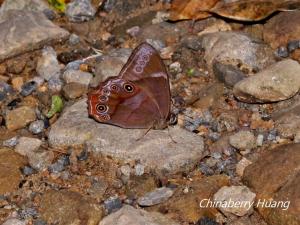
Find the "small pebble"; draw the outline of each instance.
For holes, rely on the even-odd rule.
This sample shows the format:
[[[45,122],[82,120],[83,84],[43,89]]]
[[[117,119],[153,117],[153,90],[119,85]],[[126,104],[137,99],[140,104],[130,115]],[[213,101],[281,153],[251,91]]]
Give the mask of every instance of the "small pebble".
[[[135,175],[138,176],[142,176],[144,174],[145,170],[145,166],[141,164],[137,164],[135,167]]]
[[[128,177],[129,177],[131,173],[131,169],[129,165],[123,165],[125,166],[121,166],[120,171],[121,169],[122,174]]]
[[[203,217],[198,221],[197,221],[196,225],[220,225],[219,223],[212,219],[208,217]]]
[[[4,141],[3,142],[3,146],[13,148],[11,147],[15,147],[18,143],[18,137],[16,136],[13,137]]]
[[[210,176],[214,174],[214,170],[209,167],[206,163],[202,162],[201,162],[199,166],[199,168],[201,172],[202,173],[206,176]]]
[[[84,149],[79,155],[80,156],[77,156],[78,161],[83,161],[87,160],[89,155],[88,151]]]
[[[66,5],[67,6],[65,12],[66,15],[71,22],[82,22],[91,20],[95,15],[96,11],[92,4],[91,4],[90,0],[75,0]]]
[[[33,133],[34,134],[38,134],[42,132],[44,130],[45,126],[45,125],[43,120],[37,120],[33,122],[29,125],[29,131]]]
[[[37,83],[34,81],[30,81],[28,82],[23,85],[22,85],[20,94],[23,96],[27,96],[29,95],[37,89]]]
[[[65,155],[63,156],[61,156],[55,163],[51,164],[48,168],[49,172],[53,173],[57,173],[61,172],[66,168],[64,167],[70,165],[70,161],[69,156]]]
[[[290,41],[287,46],[287,49],[289,53],[290,53],[299,48],[300,48],[300,41],[298,40],[293,40],[295,41]]]
[[[169,69],[171,73],[175,75],[181,72],[182,72],[181,64],[179,62],[175,62],[171,64],[170,63]]]
[[[75,34],[71,34],[69,38],[69,41],[70,45],[75,45],[79,43],[80,41],[80,37],[79,36]]]
[[[71,62],[70,62],[65,66],[64,71],[72,70],[76,70],[75,71],[80,69],[80,65],[85,63],[84,62],[83,60],[76,60]]]
[[[162,188],[157,188],[157,189],[151,192],[147,193],[142,197],[138,198],[138,200],[137,201],[140,206],[151,206],[159,204],[166,201],[174,194],[174,190],[171,189],[166,187],[160,187]]]
[[[119,197],[111,197],[107,199],[104,202],[104,206],[108,214],[109,214],[116,211],[122,207],[122,202]]]
[[[20,218],[22,219],[37,218],[38,214],[37,210],[34,208],[27,208],[20,210],[18,213]]]
[[[53,93],[57,93],[61,91],[63,86],[63,83],[61,79],[59,78],[54,78],[56,77],[49,79],[48,82],[48,86],[49,90]]]
[[[22,173],[26,176],[29,176],[35,173],[35,171],[32,167],[26,166],[22,169]]]
[[[262,146],[263,144],[264,139],[264,135],[263,134],[259,134],[257,137],[257,142],[256,140],[257,146]]]
[[[283,58],[287,58],[289,55],[289,53],[286,47],[284,46],[280,46],[276,51],[276,55]]]
[[[130,35],[131,37],[135,37],[139,34],[140,30],[140,27],[139,26],[135,26],[133,27],[132,27],[126,30],[126,33]]]
[[[7,98],[7,96],[11,94],[12,92],[13,94],[13,88],[9,85],[6,83],[2,81],[0,81],[0,101],[2,101]]]
[[[164,48],[166,47],[166,45],[162,40],[146,39],[146,42],[151,45],[158,51],[159,51]]]
[[[56,14],[53,10],[49,9],[44,9],[43,12],[46,17],[50,20],[54,20],[56,18]]]

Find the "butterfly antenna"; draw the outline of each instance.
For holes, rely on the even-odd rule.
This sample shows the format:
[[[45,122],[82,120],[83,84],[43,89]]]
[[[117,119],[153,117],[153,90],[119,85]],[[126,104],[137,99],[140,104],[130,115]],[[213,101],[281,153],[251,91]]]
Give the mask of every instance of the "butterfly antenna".
[[[140,137],[135,140],[138,141],[145,137],[148,133],[153,127],[153,125],[150,127],[144,132],[143,133]]]
[[[172,136],[170,132],[169,126],[167,127],[168,131],[168,135],[172,142],[176,144],[177,144],[177,143]]]

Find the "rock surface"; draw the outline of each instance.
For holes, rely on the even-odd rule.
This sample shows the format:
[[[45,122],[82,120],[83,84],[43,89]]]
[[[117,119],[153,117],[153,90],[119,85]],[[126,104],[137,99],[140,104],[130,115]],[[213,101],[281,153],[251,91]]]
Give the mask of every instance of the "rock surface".
[[[205,54],[204,57],[210,68],[212,68],[215,59],[216,60],[223,63],[227,62],[234,65],[242,64],[242,66],[250,71],[264,68],[266,66],[274,62],[273,54],[270,48],[266,45],[258,42],[252,39],[245,34],[236,32],[217,32],[215,33],[207,34],[202,36],[202,46],[205,50]],[[227,50],[232,49],[232,52]]]
[[[165,218],[162,214],[155,212],[148,212],[141,209],[136,209],[131,206],[127,205],[125,205],[118,211],[104,218],[99,224],[100,225],[113,225],[111,224],[118,225],[170,225],[179,225],[179,224],[166,217]]]
[[[7,129],[12,131],[15,130],[22,128],[29,124],[29,123],[34,121],[36,118],[35,110],[33,108],[26,106],[22,106],[20,107],[7,112],[6,115],[5,119],[6,121],[6,125]]]
[[[257,195],[257,199],[260,199],[261,202],[273,200],[276,201],[284,201],[282,202],[290,201],[289,207],[280,206],[275,208],[262,207],[261,203],[258,208],[259,211],[266,220],[268,222],[275,225],[284,224],[290,225],[299,224],[300,218],[300,206],[299,208],[300,197],[299,192],[295,189],[299,189],[300,181],[299,177],[300,171],[299,163],[300,157],[300,144],[289,144],[287,145],[283,145],[271,150],[260,156],[258,160],[245,169],[243,180]],[[286,211],[282,209],[287,208]]]
[[[253,205],[250,204],[254,202],[254,201],[256,194],[250,191],[250,189],[245,186],[232,186],[228,187],[226,186],[221,188],[218,192],[214,194],[214,201],[217,202],[221,203],[225,203],[224,207],[223,205],[218,207],[223,213],[232,213],[238,216],[243,216],[249,213],[250,214],[253,210]],[[229,204],[236,204],[237,202],[237,205],[232,205],[232,206]]]
[[[163,202],[170,198],[173,194],[174,192],[172,189],[164,187],[162,187],[146,194],[145,196],[141,197],[137,200],[139,205],[142,206],[150,206],[158,204]]]
[[[213,194],[217,192],[220,188],[224,186],[229,185],[229,177],[222,175],[214,175],[212,176],[206,177],[202,179],[198,179],[191,182],[188,187],[190,191],[189,191],[183,196],[181,195],[177,196],[176,194],[165,204],[168,205],[168,213],[174,213],[180,216],[184,221],[188,221],[190,223],[194,223],[204,216],[209,215],[216,215],[216,208],[206,207],[205,204],[206,199],[212,199]],[[199,207],[203,199],[203,207]]]
[[[151,130],[143,137],[145,130],[141,129],[124,129],[114,126],[98,123],[88,117],[86,99],[82,99],[67,109],[55,124],[53,125],[49,134],[49,143],[54,147],[62,146],[77,145],[86,143],[90,150],[117,158],[124,159],[134,159],[139,161],[150,168],[172,172],[188,170],[194,166],[204,155],[204,147],[202,138],[178,127],[169,127],[170,135],[167,129],[163,130]],[[177,143],[173,143],[169,135],[174,139]],[[136,140],[142,136],[141,140]]]
[[[6,148],[2,148],[0,151],[0,195],[2,195],[6,193],[12,192],[18,189],[20,183],[22,178],[20,168],[26,165],[26,161],[24,157],[16,153],[12,150]]]
[[[57,57],[55,50],[51,47],[47,47],[43,49],[42,53],[42,57],[39,58],[37,63],[37,67],[36,70],[39,76],[48,81],[49,80],[52,78],[58,78],[60,75],[60,69],[61,69],[58,62]]]
[[[250,150],[256,147],[256,139],[252,132],[248,131],[240,131],[229,137],[229,143],[234,147],[240,150]]]
[[[91,201],[91,199],[85,198],[78,193],[66,190],[56,191],[51,190],[47,192],[42,196],[40,209],[41,217],[49,223],[53,223],[57,224],[66,225],[80,224],[97,225],[102,217],[102,210]]]
[[[292,97],[299,91],[300,87],[300,66],[297,61],[287,59],[276,63],[261,71],[256,74],[237,83],[234,87],[234,95],[241,101],[252,103],[259,102],[257,103],[274,102],[285,100]]]
[[[1,15],[2,22],[0,24],[0,62],[6,59],[23,53],[29,51],[35,50],[48,43],[55,42],[68,38],[69,33],[65,30],[55,25],[44,16],[43,13],[31,11],[20,11],[12,10],[8,11]],[[9,39],[9,42],[5,41]]]

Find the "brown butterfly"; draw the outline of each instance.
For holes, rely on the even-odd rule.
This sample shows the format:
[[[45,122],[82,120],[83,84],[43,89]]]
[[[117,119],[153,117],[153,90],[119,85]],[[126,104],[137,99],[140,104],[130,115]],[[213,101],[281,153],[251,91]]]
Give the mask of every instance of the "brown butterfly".
[[[142,43],[135,49],[122,69],[118,76],[110,77],[105,81],[100,83],[96,90],[91,91],[88,95],[88,107],[89,115],[99,122],[115,125],[124,128],[145,128],[162,129],[166,127],[170,112],[171,99],[168,73],[157,51],[150,45],[146,43]]]

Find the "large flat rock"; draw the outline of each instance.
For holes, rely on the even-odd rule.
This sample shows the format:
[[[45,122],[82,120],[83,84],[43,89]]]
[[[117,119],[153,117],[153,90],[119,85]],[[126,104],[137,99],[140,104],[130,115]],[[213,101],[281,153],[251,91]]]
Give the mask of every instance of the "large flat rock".
[[[175,126],[164,130],[151,130],[143,137],[145,133],[145,129],[125,129],[114,126],[99,123],[88,117],[87,106],[86,99],[82,99],[65,110],[63,114],[52,127],[48,136],[50,144],[54,147],[59,147],[77,145],[85,143],[91,151],[111,156],[118,159],[131,160],[137,160],[149,168],[161,171],[175,172],[188,170],[194,167],[197,162],[204,156],[204,146],[202,138],[197,135]],[[171,141],[171,136],[176,142]]]
[[[54,43],[66,39],[69,35],[68,31],[61,28],[49,21],[42,12],[31,11],[21,10],[9,10],[1,14],[0,23],[0,62],[6,59],[29,51],[38,49],[47,44]]]

